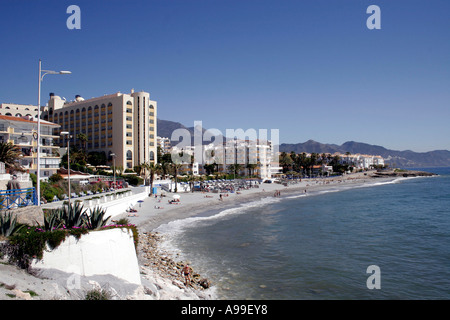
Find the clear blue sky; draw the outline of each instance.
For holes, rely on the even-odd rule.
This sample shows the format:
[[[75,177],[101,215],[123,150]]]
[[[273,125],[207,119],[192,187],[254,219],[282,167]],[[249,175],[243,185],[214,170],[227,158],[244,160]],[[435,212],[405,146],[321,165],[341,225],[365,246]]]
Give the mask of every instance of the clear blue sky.
[[[37,85],[38,59],[42,59],[44,68],[55,70],[70,70],[74,74],[67,76],[46,76],[42,90],[42,104],[46,103],[50,91],[72,100],[77,93],[86,98],[118,92],[128,92],[132,89],[150,92],[151,98],[158,101],[158,117],[192,126],[195,120],[202,120],[205,128],[232,129],[280,129],[280,142],[295,143],[313,139],[320,142],[340,144],[349,140],[379,145],[398,150],[426,151],[450,148],[450,1],[446,0],[313,0],[233,0],[81,1],[77,0],[63,1],[2,0],[0,4],[1,60],[0,101],[37,105]],[[67,6],[77,4],[81,10],[81,30],[70,30],[66,28]],[[366,8],[373,3],[381,8],[381,30],[368,30]]]

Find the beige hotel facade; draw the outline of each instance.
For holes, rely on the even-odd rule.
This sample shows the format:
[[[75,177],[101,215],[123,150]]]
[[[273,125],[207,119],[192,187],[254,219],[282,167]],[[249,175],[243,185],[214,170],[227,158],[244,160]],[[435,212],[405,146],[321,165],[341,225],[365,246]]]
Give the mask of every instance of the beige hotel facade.
[[[74,100],[69,102],[54,94],[50,94],[50,99],[47,106],[44,110],[41,118],[60,125],[60,131],[69,132],[71,137],[71,147],[75,145],[86,148],[87,152],[95,151],[104,152],[110,164],[114,164],[112,155],[115,154],[115,166],[121,166],[125,169],[133,169],[134,166],[150,162],[157,163],[157,102],[150,99],[150,94],[144,91],[136,92],[132,89],[130,93],[117,93],[89,99],[85,99],[77,95]],[[62,137],[58,143],[62,146],[67,146],[67,138]],[[87,139],[86,143],[79,139],[79,134],[84,134]]]

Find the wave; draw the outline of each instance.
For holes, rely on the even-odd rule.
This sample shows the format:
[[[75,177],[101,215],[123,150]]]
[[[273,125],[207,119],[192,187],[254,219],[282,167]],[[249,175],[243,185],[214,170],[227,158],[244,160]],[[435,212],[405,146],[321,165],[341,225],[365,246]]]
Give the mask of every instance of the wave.
[[[177,233],[181,232],[186,228],[193,227],[197,225],[202,222],[211,221],[215,221],[220,219],[224,219],[239,214],[244,214],[250,209],[265,206],[269,204],[280,202],[281,198],[268,197],[258,200],[247,203],[241,204],[240,206],[227,209],[221,211],[216,214],[208,216],[199,216],[184,218],[177,220],[172,221],[166,224],[164,224],[155,229],[155,231],[166,234],[169,233]]]

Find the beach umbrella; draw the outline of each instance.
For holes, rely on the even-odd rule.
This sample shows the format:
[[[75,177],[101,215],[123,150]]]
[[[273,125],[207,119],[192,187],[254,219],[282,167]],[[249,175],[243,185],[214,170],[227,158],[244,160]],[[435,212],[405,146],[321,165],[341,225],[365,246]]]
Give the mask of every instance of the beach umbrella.
[[[180,197],[180,195],[176,194],[177,195],[173,195],[174,200],[175,199],[179,199]]]
[[[145,201],[141,200],[138,200],[137,202],[139,203],[139,207],[141,207],[141,203]]]

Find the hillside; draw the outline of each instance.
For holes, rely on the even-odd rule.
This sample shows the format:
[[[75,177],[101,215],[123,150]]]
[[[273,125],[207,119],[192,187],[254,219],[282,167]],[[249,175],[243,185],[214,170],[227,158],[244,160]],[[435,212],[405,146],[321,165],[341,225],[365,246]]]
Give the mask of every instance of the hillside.
[[[401,151],[387,149],[381,146],[352,141],[345,142],[341,145],[331,144],[324,144],[313,140],[309,140],[303,143],[291,144],[282,143],[279,148],[279,152],[289,152],[293,151],[297,153],[336,153],[334,152],[344,153],[349,152],[353,154],[361,153],[359,154],[381,155],[385,160],[385,162],[398,167],[410,168],[437,167],[443,167],[450,166],[450,151],[446,150],[438,150],[421,153],[409,150]],[[174,130],[180,128],[187,129],[191,134],[192,140],[194,135],[194,127],[185,127],[182,123],[158,119],[158,136],[170,138]],[[178,142],[174,142],[176,145]]]
[[[334,152],[344,153],[349,152],[353,154],[360,154],[381,155],[385,160],[385,162],[398,167],[406,167],[410,168],[417,167],[441,167],[450,166],[450,151],[446,150],[438,150],[422,153],[410,151],[412,150],[400,151],[387,149],[381,146],[373,145],[352,141],[345,142],[341,145],[331,144],[324,144],[311,140],[309,140],[303,143],[291,144],[281,144],[279,148],[280,152],[289,152],[293,151],[297,153],[307,152],[308,153],[336,153]]]

